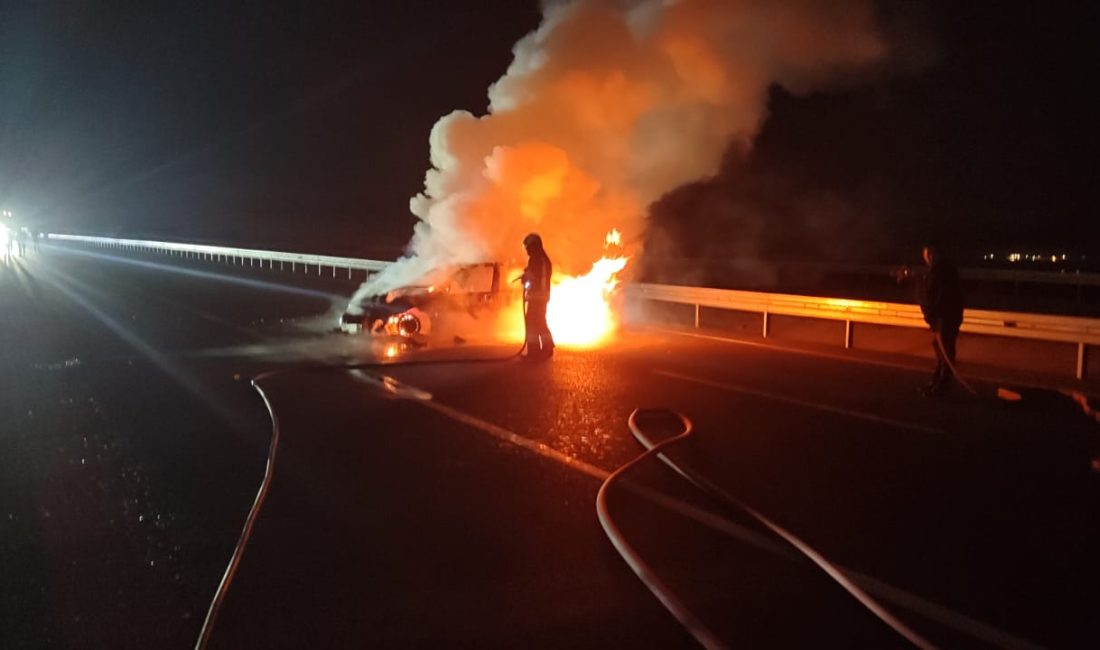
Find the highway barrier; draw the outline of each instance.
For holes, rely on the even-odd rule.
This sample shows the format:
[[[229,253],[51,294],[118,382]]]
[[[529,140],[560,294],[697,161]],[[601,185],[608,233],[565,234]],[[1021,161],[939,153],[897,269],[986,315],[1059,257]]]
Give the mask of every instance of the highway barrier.
[[[353,278],[353,272],[358,271],[368,276],[385,268],[391,262],[344,257],[196,244],[49,233],[46,237],[52,241],[81,243],[106,248],[119,249],[139,253],[160,253],[188,258],[230,262],[263,267],[266,262],[269,268],[274,268],[277,262],[282,269],[288,264],[293,272],[300,266],[306,272],[311,272],[315,267],[319,276],[325,269],[331,269],[332,278],[337,276],[337,270],[346,271],[348,280]]]
[[[644,300],[688,305],[694,307],[694,327],[700,327],[700,312],[703,307],[755,313],[762,315],[761,335],[766,339],[770,332],[770,316],[779,315],[839,321],[845,322],[843,344],[846,349],[852,347],[855,324],[872,324],[898,327],[927,328],[918,305],[795,295],[655,284],[631,284],[626,287],[628,300]],[[1085,379],[1088,346],[1100,346],[1100,319],[1012,312],[1002,312],[966,309],[961,331],[969,333],[1075,344],[1077,348],[1076,379]]]
[[[844,322],[843,346],[851,348],[856,325],[863,324],[909,328],[927,328],[919,308],[912,304],[756,292],[673,285],[633,283],[625,286],[627,300],[650,301],[686,305],[694,308],[694,327],[699,328],[701,308],[707,308],[754,313],[762,316],[761,336],[769,337],[771,316],[776,315]],[[159,253],[213,261],[224,261],[263,267],[274,268],[276,261],[282,269],[288,264],[293,271],[299,265],[309,273],[316,267],[318,275],[330,268],[333,277],[342,269],[350,280],[354,271],[359,271],[366,277],[383,269],[391,263],[386,261],[195,244],[61,234],[48,234],[50,241],[78,243],[141,253]],[[1076,379],[1085,379],[1089,349],[1100,346],[1100,319],[1052,315],[966,309],[961,332],[1076,345]],[[1011,279],[1010,271],[1000,271],[1001,279]],[[1081,282],[1082,278],[1073,278],[1072,282]]]

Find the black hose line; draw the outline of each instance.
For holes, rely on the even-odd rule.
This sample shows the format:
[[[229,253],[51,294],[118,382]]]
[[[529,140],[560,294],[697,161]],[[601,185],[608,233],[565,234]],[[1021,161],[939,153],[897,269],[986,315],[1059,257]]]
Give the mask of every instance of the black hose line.
[[[667,591],[640,560],[614,527],[606,524],[606,492],[610,484],[625,471],[652,456],[656,456],[676,473],[707,494],[748,514],[815,564],[870,612],[901,636],[918,648],[935,648],[933,644],[905,624],[858,586],[841,570],[803,540],[706,478],[675,462],[664,453],[666,449],[687,439],[693,431],[689,420],[681,414],[672,411],[685,425],[684,432],[658,443],[653,442],[638,426],[637,417],[640,412],[637,408],[628,418],[628,425],[635,438],[645,449],[644,453],[620,468],[604,482],[597,497],[597,508],[601,521],[612,542],[646,585],[676,618],[681,621],[704,647],[724,647],[723,643],[691,614],[682,610],[678,600]],[[612,536],[612,530],[619,538]]]
[[[310,372],[338,370],[354,370],[434,364],[439,365],[444,364],[497,363],[509,361],[521,357],[526,347],[526,341],[516,353],[507,356],[481,359],[443,360],[425,360],[391,363],[377,361],[336,365],[319,363],[305,364],[264,372],[253,377],[250,383],[263,399],[272,423],[272,436],[268,451],[264,475],[226,569],[212,599],[195,645],[196,650],[205,650],[209,643],[217,617],[236,572],[269,489],[273,477],[280,434],[278,418],[273,406],[259,382],[289,372]]]

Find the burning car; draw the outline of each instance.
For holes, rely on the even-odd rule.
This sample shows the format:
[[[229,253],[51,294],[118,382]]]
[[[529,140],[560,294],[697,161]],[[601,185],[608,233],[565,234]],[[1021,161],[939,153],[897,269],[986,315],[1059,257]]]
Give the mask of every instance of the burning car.
[[[370,296],[348,306],[340,319],[340,330],[349,333],[367,332],[398,337],[417,343],[426,343],[431,337],[453,335],[468,335],[467,329],[476,328],[484,320],[484,328],[489,328],[501,309],[511,302],[512,296],[502,288],[500,264],[489,262],[457,266],[435,272],[425,278],[423,284],[404,287],[381,294]]]

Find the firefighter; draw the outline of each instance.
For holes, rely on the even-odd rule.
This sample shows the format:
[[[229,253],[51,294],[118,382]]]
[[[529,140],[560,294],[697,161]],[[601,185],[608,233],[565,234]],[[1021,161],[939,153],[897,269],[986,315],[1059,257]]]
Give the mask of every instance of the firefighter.
[[[922,254],[926,269],[920,287],[920,303],[922,314],[933,335],[933,348],[938,362],[930,382],[921,392],[926,396],[939,395],[949,390],[955,378],[956,343],[963,318],[963,298],[958,270],[954,263],[944,255],[941,248],[933,242],[923,246]]]
[[[554,342],[546,320],[546,311],[550,296],[550,286],[552,271],[552,264],[543,247],[541,236],[532,232],[524,238],[523,245],[529,257],[528,263],[521,278],[524,290],[526,342],[527,358],[532,360],[547,359],[553,355]]]

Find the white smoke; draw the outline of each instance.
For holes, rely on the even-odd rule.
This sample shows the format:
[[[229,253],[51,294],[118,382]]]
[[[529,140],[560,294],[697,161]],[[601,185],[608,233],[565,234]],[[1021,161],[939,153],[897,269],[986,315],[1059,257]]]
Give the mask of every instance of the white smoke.
[[[605,232],[614,227],[622,232],[628,253],[635,252],[644,234],[646,207],[671,189],[714,173],[724,152],[735,142],[748,148],[766,117],[768,87],[776,83],[795,93],[807,93],[878,62],[885,53],[870,0],[645,0],[641,1],[575,0],[545,4],[542,24],[516,44],[510,69],[489,89],[490,111],[480,117],[458,110],[440,119],[431,131],[431,168],[427,172],[424,192],[410,200],[411,210],[419,219],[406,256],[361,287],[356,298],[411,283],[433,268],[460,263],[515,260],[522,255],[521,241],[526,232],[540,232],[556,267],[569,274],[585,270],[601,256]]]

